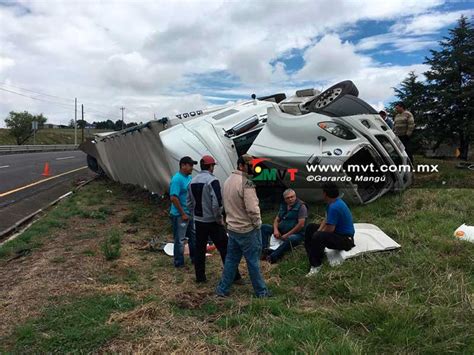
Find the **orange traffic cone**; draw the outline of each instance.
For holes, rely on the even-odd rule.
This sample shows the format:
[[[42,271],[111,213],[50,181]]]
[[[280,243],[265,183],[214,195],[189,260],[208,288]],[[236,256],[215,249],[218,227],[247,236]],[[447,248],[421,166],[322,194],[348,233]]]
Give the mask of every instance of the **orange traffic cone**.
[[[50,176],[50,173],[49,164],[47,161],[44,166],[44,170],[43,171],[42,176]]]

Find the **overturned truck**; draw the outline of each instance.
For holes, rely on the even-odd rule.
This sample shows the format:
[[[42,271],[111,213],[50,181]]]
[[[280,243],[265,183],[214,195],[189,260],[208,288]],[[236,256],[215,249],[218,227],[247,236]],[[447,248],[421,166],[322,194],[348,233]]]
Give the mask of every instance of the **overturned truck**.
[[[353,203],[363,204],[371,202],[389,191],[402,190],[412,183],[412,173],[406,169],[391,168],[411,165],[401,142],[369,104],[359,98],[356,86],[350,81],[343,81],[322,92],[312,89],[301,90],[289,98],[284,94],[278,94],[229,105],[178,115],[170,120],[154,121],[118,132],[100,134],[80,147],[86,153],[89,167],[95,172],[105,174],[115,181],[138,185],[154,193],[162,194],[167,191],[172,174],[178,170],[178,163],[181,157],[188,155],[197,160],[204,155],[211,155],[218,161],[214,173],[223,182],[235,168],[238,156],[245,153],[252,155],[260,168],[285,172],[291,170],[292,174],[267,174],[266,177],[277,177],[279,186],[293,187],[303,199],[310,201],[319,199],[320,194],[318,190],[325,181],[337,182],[347,199]]]

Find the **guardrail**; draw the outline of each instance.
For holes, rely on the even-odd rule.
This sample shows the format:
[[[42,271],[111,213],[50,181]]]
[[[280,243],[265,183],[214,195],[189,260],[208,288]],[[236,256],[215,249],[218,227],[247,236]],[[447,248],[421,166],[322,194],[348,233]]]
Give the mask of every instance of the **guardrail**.
[[[57,151],[77,150],[79,145],[69,144],[62,145],[0,145],[0,155],[7,154],[21,153],[32,152]]]

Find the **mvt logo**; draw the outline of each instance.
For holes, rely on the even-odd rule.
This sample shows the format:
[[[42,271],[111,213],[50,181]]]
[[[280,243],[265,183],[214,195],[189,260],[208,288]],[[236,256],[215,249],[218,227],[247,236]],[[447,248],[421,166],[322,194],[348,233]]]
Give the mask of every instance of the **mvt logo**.
[[[287,174],[289,174],[289,181],[295,181],[298,169],[294,168],[290,168],[283,170],[281,170],[274,168],[269,169],[264,167],[263,168],[261,163],[265,161],[272,161],[268,158],[260,158],[256,159],[252,159],[251,163],[254,176],[252,179],[254,181],[269,181],[284,180]]]

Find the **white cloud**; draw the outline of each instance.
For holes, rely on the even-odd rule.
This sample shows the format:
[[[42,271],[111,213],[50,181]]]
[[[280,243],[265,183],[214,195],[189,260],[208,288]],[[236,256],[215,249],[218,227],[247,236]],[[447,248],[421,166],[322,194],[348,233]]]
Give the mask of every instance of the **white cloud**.
[[[350,77],[354,75],[364,68],[371,65],[372,60],[367,56],[360,55],[355,52],[355,48],[350,42],[342,42],[338,35],[331,34],[325,36],[318,42],[307,50],[304,55],[305,64],[303,68],[297,73],[295,77],[302,80],[324,81],[330,79],[336,79],[344,77]]]
[[[358,77],[368,68],[380,68],[369,56],[362,56],[356,51],[364,49],[362,42],[356,45],[339,40],[342,30],[363,20],[395,20],[417,15],[421,17],[441,4],[442,0],[377,1],[336,0],[283,2],[279,1],[181,1],[177,2],[159,1],[151,2],[95,1],[79,2],[26,0],[18,2],[18,6],[0,6],[0,20],[2,27],[0,34],[0,81],[70,99],[48,99],[69,104],[75,96],[85,103],[87,120],[101,120],[110,115],[112,120],[120,117],[119,106],[126,106],[131,116],[133,111],[138,121],[151,117],[155,111],[159,116],[206,105],[205,96],[184,95],[190,88],[189,78],[220,71],[240,79],[239,86],[227,92],[268,94],[273,91],[292,90],[301,85],[301,81],[337,80],[341,77]],[[2,120],[10,110],[42,112],[53,122],[66,122],[73,117],[73,111],[61,105],[32,100],[2,92],[0,103],[0,125],[4,124]],[[295,75],[288,76],[280,59],[295,49],[299,51],[305,50],[306,67]],[[419,28],[429,28],[413,20],[405,23],[397,31],[420,33]],[[411,42],[410,46],[427,46],[429,39],[419,39],[419,43]],[[208,96],[223,96],[219,89],[214,93],[205,91]],[[365,48],[375,48],[367,38]],[[403,51],[408,45],[405,41],[405,45],[397,48]]]
[[[6,57],[4,57],[0,56],[0,73],[7,68],[15,65],[15,61],[13,59]]]
[[[391,31],[399,34],[422,35],[435,33],[441,29],[456,23],[459,18],[463,15],[469,16],[474,13],[472,10],[463,11],[445,12],[444,13],[438,12],[429,13],[414,17],[412,17],[407,20],[402,20],[391,27]]]
[[[296,78],[323,82],[330,80],[329,84],[333,84],[337,81],[349,79],[355,83],[359,90],[359,96],[369,102],[375,103],[386,100],[394,95],[393,88],[396,86],[413,70],[418,76],[428,69],[428,66],[421,64],[407,66],[387,65],[383,65],[372,60],[369,56],[357,53],[355,46],[348,42],[344,42],[336,35],[327,35],[308,49],[304,55],[305,63],[304,67],[295,75]]]
[[[436,45],[438,38],[435,39],[432,35],[444,28],[454,25],[463,14],[467,16],[474,14],[472,10],[464,11],[440,12],[433,12],[411,16],[398,20],[395,24],[391,26],[388,33],[366,37],[360,40],[356,46],[357,50],[362,51],[374,50],[384,45],[389,45],[394,50],[406,53],[414,52],[422,49],[431,48]]]
[[[414,71],[417,76],[418,74],[420,80],[424,79],[423,73],[428,69],[428,66],[423,64],[415,64],[417,65],[401,66],[376,66],[364,68],[352,78],[353,81],[359,89],[359,96],[371,104],[377,104],[377,102],[386,101],[394,95],[393,87],[398,86],[403,79],[405,79],[410,71]]]

